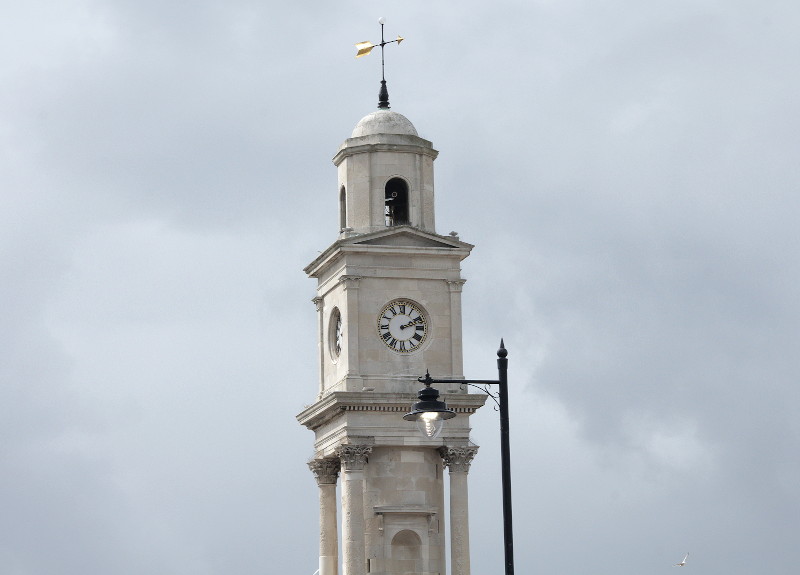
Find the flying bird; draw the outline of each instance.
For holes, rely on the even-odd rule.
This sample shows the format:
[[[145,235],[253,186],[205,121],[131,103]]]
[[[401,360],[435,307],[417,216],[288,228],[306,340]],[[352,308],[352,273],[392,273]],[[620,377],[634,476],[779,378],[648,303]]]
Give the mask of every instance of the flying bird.
[[[681,566],[681,567],[685,565],[687,561],[689,554],[688,552],[687,552],[684,558],[678,563],[674,564],[674,566]]]

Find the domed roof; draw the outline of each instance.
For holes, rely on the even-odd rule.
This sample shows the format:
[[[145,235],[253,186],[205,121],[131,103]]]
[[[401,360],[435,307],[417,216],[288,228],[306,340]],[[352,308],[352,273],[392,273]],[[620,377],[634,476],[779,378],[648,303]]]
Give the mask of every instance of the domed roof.
[[[353,138],[357,137],[380,134],[395,134],[419,136],[412,123],[404,116],[396,112],[384,109],[380,109],[361,119],[356,126],[352,133]]]

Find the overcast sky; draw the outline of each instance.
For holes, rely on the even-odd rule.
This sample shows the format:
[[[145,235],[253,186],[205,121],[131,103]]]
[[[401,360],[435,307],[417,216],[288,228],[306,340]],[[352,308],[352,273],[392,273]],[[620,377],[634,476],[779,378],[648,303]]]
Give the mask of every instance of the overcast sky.
[[[317,567],[317,487],[305,463],[313,454],[313,435],[294,419],[317,391],[315,285],[301,270],[338,237],[337,178],[331,157],[359,120],[376,108],[381,55],[355,60],[354,42],[380,39],[377,17],[386,16],[386,37],[406,37],[386,50],[391,109],[407,116],[440,153],[436,164],[437,232],[456,231],[476,248],[463,265],[465,374],[477,378],[495,377],[495,351],[502,336],[509,350],[517,573],[616,574],[666,573],[689,550],[688,570],[709,575],[794,574],[800,561],[800,296],[800,111],[800,4],[789,0],[607,0],[335,2],[92,0],[0,1],[0,575],[311,575]],[[482,446],[470,473],[473,575],[502,572],[498,415],[487,407],[474,417],[473,439]]]

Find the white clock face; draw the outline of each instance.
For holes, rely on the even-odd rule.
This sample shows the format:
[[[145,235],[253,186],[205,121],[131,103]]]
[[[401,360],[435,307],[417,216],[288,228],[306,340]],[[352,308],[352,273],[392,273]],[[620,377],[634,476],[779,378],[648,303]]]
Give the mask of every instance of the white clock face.
[[[428,323],[424,313],[418,305],[406,300],[397,300],[385,305],[378,318],[378,335],[387,347],[398,353],[410,353],[416,351],[425,340],[428,330]]]
[[[329,334],[329,338],[331,354],[334,361],[340,356],[343,345],[343,339],[342,318],[338,308],[334,308],[331,316]]]

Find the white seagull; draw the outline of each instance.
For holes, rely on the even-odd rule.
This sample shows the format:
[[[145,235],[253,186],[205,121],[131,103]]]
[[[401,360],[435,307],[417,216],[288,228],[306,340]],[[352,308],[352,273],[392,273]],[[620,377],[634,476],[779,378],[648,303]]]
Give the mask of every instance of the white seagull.
[[[688,551],[685,556],[680,562],[673,565],[674,566],[681,566],[681,567],[685,565],[687,561],[689,555]]]

